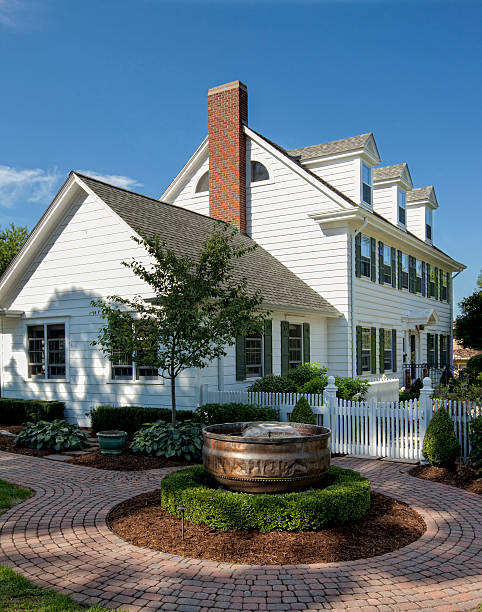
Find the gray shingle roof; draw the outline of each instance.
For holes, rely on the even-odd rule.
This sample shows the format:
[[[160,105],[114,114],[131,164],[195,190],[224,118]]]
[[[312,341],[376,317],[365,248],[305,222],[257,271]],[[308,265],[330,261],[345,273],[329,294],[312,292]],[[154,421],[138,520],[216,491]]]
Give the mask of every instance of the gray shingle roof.
[[[157,234],[162,241],[177,254],[197,257],[206,238],[220,222],[206,216],[115,186],[100,181],[76,172],[75,174],[135,231],[142,235],[149,236]],[[248,280],[248,286],[253,292],[259,290],[266,304],[318,311],[337,316],[338,312],[334,307],[266,250],[258,245],[256,249],[240,258],[235,264],[235,272]],[[244,246],[256,245],[255,241],[239,232],[236,239]]]
[[[413,189],[407,192],[406,201],[409,202],[424,200],[430,200],[431,196],[435,197],[434,188],[433,186],[427,186],[429,187],[419,188]]]
[[[361,135],[311,146],[294,149],[288,151],[289,156],[299,156],[301,161],[334,154],[346,152],[363,148],[373,133],[367,133]]]
[[[378,181],[385,180],[396,179],[401,177],[404,170],[409,168],[406,163],[389,166],[376,168],[373,169],[373,181]]]

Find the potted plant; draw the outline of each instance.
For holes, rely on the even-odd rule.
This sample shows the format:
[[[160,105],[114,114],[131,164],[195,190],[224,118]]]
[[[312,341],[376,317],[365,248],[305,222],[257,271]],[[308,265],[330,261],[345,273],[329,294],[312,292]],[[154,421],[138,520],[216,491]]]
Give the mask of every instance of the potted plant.
[[[98,431],[97,436],[101,451],[102,454],[121,454],[123,448],[125,444],[127,435],[126,431],[114,430]]]

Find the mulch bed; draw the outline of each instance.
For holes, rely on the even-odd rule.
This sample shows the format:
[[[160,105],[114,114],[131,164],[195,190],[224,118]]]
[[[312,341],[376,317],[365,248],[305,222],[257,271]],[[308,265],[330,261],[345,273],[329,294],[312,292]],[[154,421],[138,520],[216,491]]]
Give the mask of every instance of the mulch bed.
[[[415,467],[410,470],[411,475],[422,479],[440,483],[464,489],[470,492],[482,495],[482,476],[469,466],[460,466],[452,468],[445,468],[421,465]]]
[[[346,561],[372,557],[393,551],[407,545],[416,540],[425,532],[426,526],[422,517],[407,505],[378,493],[371,492],[371,508],[363,518],[348,525],[315,532],[278,532],[260,533],[256,531],[225,531],[214,529],[204,524],[185,523],[185,541],[181,541],[181,522],[160,507],[160,491],[156,490],[130,499],[113,509],[108,518],[109,525],[115,533],[134,545],[192,558],[247,564],[299,564]]]
[[[169,467],[192,465],[200,462],[187,462],[180,459],[169,459],[158,457],[152,457],[141,455],[137,455],[125,450],[119,455],[114,455],[102,454],[99,449],[88,454],[76,456],[66,463],[70,463],[99,469],[119,471],[141,471]]]

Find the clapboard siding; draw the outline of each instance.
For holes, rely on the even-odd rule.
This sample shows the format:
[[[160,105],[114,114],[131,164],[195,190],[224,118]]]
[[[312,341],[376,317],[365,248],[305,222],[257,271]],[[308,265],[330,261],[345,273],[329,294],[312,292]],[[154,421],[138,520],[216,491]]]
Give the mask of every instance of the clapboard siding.
[[[395,225],[398,221],[397,216],[398,212],[397,207],[397,187],[393,185],[389,186],[379,186],[375,185],[373,191],[373,210],[381,215]]]
[[[196,185],[201,177],[209,168],[209,161],[206,153],[204,161],[195,169],[191,173],[186,179],[185,183],[179,191],[175,198],[169,201],[176,205],[198,213],[208,215],[209,213],[209,193],[197,194],[195,193]]]
[[[360,192],[359,167],[360,163],[359,158],[350,158],[346,160],[336,160],[320,162],[315,164],[311,163],[304,164],[313,172],[341,191],[356,202],[360,202]]]
[[[77,198],[49,241],[42,248],[22,280],[17,295],[8,305],[11,309],[25,311],[26,320],[3,319],[3,363],[2,392],[5,397],[16,397],[58,399],[66,402],[68,419],[87,424],[86,413],[94,406],[103,403],[126,403],[153,406],[170,406],[169,384],[127,383],[110,382],[110,364],[90,343],[97,337],[100,321],[91,315],[91,300],[120,292],[125,297],[151,293],[150,289],[128,269],[121,265],[122,261],[134,257],[146,261],[145,251],[131,240],[132,231],[105,206],[94,198],[84,194]],[[27,377],[26,326],[29,320],[43,320],[53,316],[67,320],[70,329],[68,341],[70,380],[66,382],[29,381]],[[197,405],[199,389],[199,373],[195,370],[188,370],[179,376],[177,388],[180,408],[191,408]]]
[[[426,239],[425,217],[425,213],[426,207],[424,204],[407,204],[407,230],[414,234],[422,240]],[[432,238],[434,228],[432,226]]]

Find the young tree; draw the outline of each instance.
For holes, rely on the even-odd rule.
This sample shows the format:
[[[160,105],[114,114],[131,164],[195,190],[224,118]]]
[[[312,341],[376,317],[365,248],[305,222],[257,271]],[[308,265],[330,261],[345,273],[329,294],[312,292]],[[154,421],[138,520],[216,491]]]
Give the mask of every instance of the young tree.
[[[482,290],[478,289],[470,296],[462,300],[459,305],[462,310],[462,314],[457,317],[455,321],[455,327],[454,334],[457,340],[459,340],[464,348],[482,349]]]
[[[268,313],[261,310],[262,298],[260,294],[249,292],[246,278],[240,278],[234,274],[234,261],[256,248],[240,246],[239,234],[220,225],[205,241],[197,259],[177,255],[157,238],[132,238],[147,250],[152,263],[147,265],[135,260],[123,263],[152,288],[155,298],[146,302],[140,295],[130,300],[115,295],[91,302],[96,309],[93,314],[98,314],[108,323],[101,328],[98,339],[94,342],[111,361],[122,355],[128,356],[139,365],[159,369],[163,377],[171,380],[172,423],[176,424],[176,378],[186,368],[205,368],[210,361],[226,354],[226,347],[235,343],[235,338],[252,330],[261,332]]]
[[[4,273],[10,263],[23,245],[27,238],[29,233],[27,227],[20,226],[16,227],[12,222],[11,225],[3,230],[0,229],[0,277]]]

